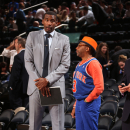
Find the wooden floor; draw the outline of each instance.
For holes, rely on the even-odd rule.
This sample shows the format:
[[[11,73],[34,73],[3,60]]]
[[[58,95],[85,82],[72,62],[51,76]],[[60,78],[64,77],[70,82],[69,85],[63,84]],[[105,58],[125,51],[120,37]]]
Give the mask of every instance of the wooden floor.
[[[18,125],[17,130],[28,130],[29,129],[29,125]],[[41,130],[47,130],[43,125]],[[66,129],[64,130],[75,130],[77,129],[73,129],[68,128]],[[49,130],[52,130],[52,128],[49,128]]]

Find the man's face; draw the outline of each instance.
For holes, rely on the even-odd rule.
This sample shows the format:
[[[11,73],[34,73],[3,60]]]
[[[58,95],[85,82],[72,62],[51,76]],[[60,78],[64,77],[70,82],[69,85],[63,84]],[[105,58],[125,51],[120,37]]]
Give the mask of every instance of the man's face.
[[[77,57],[78,56],[82,58],[85,54],[87,49],[88,48],[86,44],[82,42],[80,42],[76,48]]]
[[[44,26],[44,28],[47,33],[51,33],[54,29],[57,24],[56,16],[47,14],[44,16],[44,20],[43,18],[42,23]]]
[[[18,39],[15,39],[14,43],[16,51],[17,51],[18,53],[19,49]]]

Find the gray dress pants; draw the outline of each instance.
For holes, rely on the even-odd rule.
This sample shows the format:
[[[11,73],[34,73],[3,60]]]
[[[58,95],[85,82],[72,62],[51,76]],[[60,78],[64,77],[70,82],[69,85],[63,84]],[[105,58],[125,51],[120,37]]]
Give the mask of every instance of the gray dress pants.
[[[37,88],[33,94],[29,96],[29,123],[30,125],[29,130],[41,130],[43,115],[45,107],[43,106],[41,106],[40,102],[40,98],[39,91]],[[56,105],[50,106],[49,107],[49,112],[51,117],[52,125],[52,130],[64,130],[64,102],[63,100],[63,104]]]

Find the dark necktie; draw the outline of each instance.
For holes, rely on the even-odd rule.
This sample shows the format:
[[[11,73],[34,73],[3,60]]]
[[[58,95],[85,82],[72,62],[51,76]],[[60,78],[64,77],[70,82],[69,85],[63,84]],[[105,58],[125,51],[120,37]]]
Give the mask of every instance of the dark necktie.
[[[46,36],[44,43],[44,59],[43,68],[43,72],[42,77],[45,78],[48,74],[48,68],[49,54],[49,42],[48,38],[50,37],[50,34],[45,34],[45,38]]]

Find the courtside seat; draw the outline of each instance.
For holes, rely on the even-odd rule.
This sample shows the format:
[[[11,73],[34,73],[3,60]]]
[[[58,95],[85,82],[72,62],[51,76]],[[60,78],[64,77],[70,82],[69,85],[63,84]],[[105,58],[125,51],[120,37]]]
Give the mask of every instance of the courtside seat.
[[[102,102],[100,109],[100,114],[103,115],[107,115],[105,114],[112,116],[114,120],[116,118],[118,110],[118,102],[114,101],[107,101],[103,103]]]
[[[72,127],[74,124],[75,119],[73,118],[72,118],[71,114],[65,114],[65,118],[64,127],[67,128],[72,128]]]
[[[99,117],[98,126],[98,130],[110,130],[110,129],[113,125],[113,118],[111,116],[107,115],[102,115],[104,116]]]
[[[24,124],[25,120],[27,119],[29,114],[28,111],[24,110],[20,111],[15,115],[11,121],[13,123],[20,124]]]
[[[116,80],[114,79],[108,79],[105,83],[109,85],[110,86],[111,86],[116,83]]]
[[[100,94],[103,99],[104,99],[108,96],[113,95],[113,90],[109,89],[108,90],[104,90],[103,93]]]
[[[67,109],[67,113],[71,113],[73,108],[73,106],[75,102],[75,101],[76,100],[72,101],[70,105],[69,105]]]
[[[15,112],[13,110],[9,109],[7,110],[5,110],[0,116],[0,122],[10,122],[11,120],[14,116]]]
[[[42,125],[45,126],[52,127],[51,118],[50,114],[48,114],[43,118],[42,123]]]
[[[111,130],[122,130],[122,122],[121,117],[118,121],[117,120]]]

